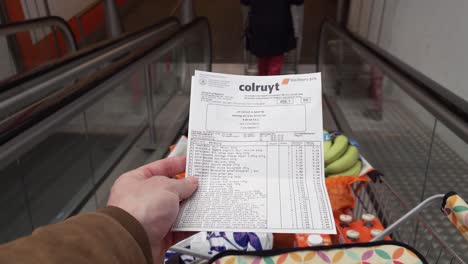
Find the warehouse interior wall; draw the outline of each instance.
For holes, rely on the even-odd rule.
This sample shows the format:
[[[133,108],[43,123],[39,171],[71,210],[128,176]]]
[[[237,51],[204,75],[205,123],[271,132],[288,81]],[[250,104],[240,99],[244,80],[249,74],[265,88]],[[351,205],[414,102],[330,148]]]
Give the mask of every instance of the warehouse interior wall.
[[[397,0],[351,0],[349,15],[347,26],[349,30],[365,38],[435,81],[466,101],[468,97],[468,89],[465,84],[468,80],[467,70],[468,66],[468,57],[465,50],[468,45],[468,18],[468,1],[446,1],[428,0],[415,0],[411,1]],[[396,88],[394,84],[387,79],[385,83],[385,96],[389,96],[394,100],[398,100],[431,130],[435,127],[436,118],[420,106],[404,92]],[[467,160],[468,146],[440,122],[437,122],[435,133],[448,144]]]
[[[349,29],[376,44],[411,66],[452,91],[468,101],[468,90],[463,85],[466,81],[466,70],[468,66],[468,56],[463,56],[468,46],[468,21],[468,1],[446,1],[442,4],[436,0],[415,0],[411,1],[395,0],[352,0],[350,14]]]

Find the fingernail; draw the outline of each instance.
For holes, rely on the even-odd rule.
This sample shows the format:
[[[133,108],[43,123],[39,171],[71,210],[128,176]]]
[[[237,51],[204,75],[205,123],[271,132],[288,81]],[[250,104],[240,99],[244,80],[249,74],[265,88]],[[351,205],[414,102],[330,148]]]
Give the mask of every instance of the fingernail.
[[[198,179],[196,177],[190,176],[192,177],[187,177],[187,179],[190,183],[194,184],[198,184]]]

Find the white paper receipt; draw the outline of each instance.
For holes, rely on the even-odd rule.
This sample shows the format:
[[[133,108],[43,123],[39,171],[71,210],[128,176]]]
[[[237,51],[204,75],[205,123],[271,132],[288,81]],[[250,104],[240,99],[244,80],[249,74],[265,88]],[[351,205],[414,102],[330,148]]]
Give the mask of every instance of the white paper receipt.
[[[275,76],[241,76],[202,72],[196,72],[192,80],[187,167],[186,175],[199,178],[199,188],[193,196],[183,203],[173,231],[222,231],[335,234],[335,225],[323,175],[323,138],[321,92],[321,79],[319,73],[310,74]]]

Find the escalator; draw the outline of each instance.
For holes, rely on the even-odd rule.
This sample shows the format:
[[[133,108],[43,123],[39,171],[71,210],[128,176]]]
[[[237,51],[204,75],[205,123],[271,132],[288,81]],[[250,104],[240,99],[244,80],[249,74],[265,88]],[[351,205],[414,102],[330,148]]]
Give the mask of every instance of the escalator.
[[[175,19],[169,19],[151,27],[110,40],[16,76],[0,83],[0,174],[4,183],[0,187],[0,244],[29,233],[36,227],[62,220],[81,211],[91,210],[104,205],[111,185],[117,176],[126,171],[149,161],[164,157],[170,144],[187,128],[191,77],[195,70],[211,71],[211,36],[207,20],[200,18],[183,27]],[[385,180],[391,184],[409,206],[413,206],[432,194],[453,190],[468,198],[468,161],[466,157],[468,150],[468,104],[445,88],[380,49],[331,22],[324,22],[320,36],[317,66],[322,75],[323,87],[324,125],[327,130],[340,130],[356,139],[364,156],[377,168],[385,174]],[[417,240],[417,250],[429,252],[428,258],[457,263],[445,253],[454,250],[462,257],[468,248],[463,239],[433,207],[424,211],[419,221],[402,226],[395,239],[412,244]],[[434,245],[425,233],[428,229],[446,241],[443,248]],[[397,217],[405,212],[389,199],[385,205]]]
[[[324,102],[328,106],[340,130],[355,139],[359,144],[361,152],[371,164],[383,172],[385,180],[394,188],[409,207],[413,207],[426,198],[438,193],[454,191],[464,197],[468,196],[468,103],[447,89],[373,44],[331,22],[327,21],[322,24],[318,54],[318,71],[322,71]],[[468,244],[440,211],[437,204],[424,210],[419,221],[408,223],[399,230],[397,240],[411,244],[417,244],[418,251],[425,255],[430,263],[463,263],[451,258],[450,251],[454,251],[468,263]],[[396,201],[388,200],[383,206],[390,208],[394,215],[389,217],[396,219],[405,213]],[[445,244],[445,248],[436,245],[428,231],[437,235]],[[421,228],[426,224],[430,229]]]
[[[190,91],[190,78],[195,70],[211,70],[211,39],[207,19],[198,19],[183,27],[174,19],[168,19],[146,29],[104,42],[5,80],[0,85],[0,174],[4,182],[0,187],[0,242],[5,242],[29,233],[35,228],[62,220],[83,210],[90,210],[104,205],[111,184],[120,173],[145,163],[150,159],[161,159],[166,153],[168,148],[186,126],[188,118]]]

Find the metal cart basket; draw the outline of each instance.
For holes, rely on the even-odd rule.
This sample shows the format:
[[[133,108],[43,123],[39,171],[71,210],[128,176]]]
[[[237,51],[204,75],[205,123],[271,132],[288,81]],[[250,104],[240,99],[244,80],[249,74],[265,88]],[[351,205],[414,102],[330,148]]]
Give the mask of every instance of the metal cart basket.
[[[427,198],[412,209],[385,180],[384,178],[376,174],[369,184],[363,185],[357,182],[352,188],[356,198],[356,206],[353,211],[355,217],[359,217],[363,213],[371,213],[377,216],[382,223],[386,230],[376,237],[371,241],[378,241],[389,235],[392,239],[406,244],[411,246],[424,256],[429,263],[467,263],[468,252],[462,253],[458,253],[453,250],[452,246],[447,244],[442,238],[424,219],[424,214],[434,215],[434,210],[442,209],[442,212],[436,212],[441,219],[440,221],[447,221],[443,213],[447,214],[452,221],[456,226],[456,216],[452,216],[453,210],[446,208],[454,205],[447,205],[446,200],[458,198],[464,204],[458,209],[467,211],[468,209],[465,202],[454,193],[450,192],[446,194],[438,194]],[[459,228],[461,232],[464,232],[465,239],[460,237],[461,243],[468,243],[466,230]],[[464,219],[458,219],[462,221],[466,221],[466,213]]]
[[[465,201],[454,192],[434,195],[424,200],[414,207],[409,206],[407,202],[387,183],[382,175],[376,171],[368,173],[371,182],[356,182],[350,187],[356,199],[355,206],[352,211],[356,220],[364,213],[370,213],[376,216],[386,229],[371,241],[377,241],[389,237],[393,240],[404,243],[412,247],[422,255],[430,263],[467,263],[468,253],[464,251],[457,252],[453,249],[454,245],[449,245],[435,229],[424,220],[426,214],[433,218],[436,212],[441,222],[448,223],[447,217],[461,234],[459,239],[460,243],[466,245],[468,238],[468,206]],[[212,256],[202,252],[196,252],[187,248],[189,238],[173,246],[170,250],[181,254],[190,255],[198,259],[193,263],[206,263]]]

